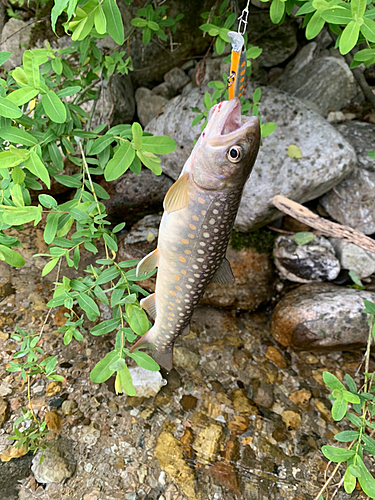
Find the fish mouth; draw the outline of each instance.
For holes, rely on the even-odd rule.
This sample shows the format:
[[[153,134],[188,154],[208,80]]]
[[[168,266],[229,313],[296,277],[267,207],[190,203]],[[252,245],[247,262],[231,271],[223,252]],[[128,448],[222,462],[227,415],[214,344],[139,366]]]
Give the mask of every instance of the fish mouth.
[[[223,122],[219,131],[219,135],[224,136],[232,133],[236,131],[242,127],[241,110],[241,104],[239,98],[234,98],[229,102],[223,118]]]

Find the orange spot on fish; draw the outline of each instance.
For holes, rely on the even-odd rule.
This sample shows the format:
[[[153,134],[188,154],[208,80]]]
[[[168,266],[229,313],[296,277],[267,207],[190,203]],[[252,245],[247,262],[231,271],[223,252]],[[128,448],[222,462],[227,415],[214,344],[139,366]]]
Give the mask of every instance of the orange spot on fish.
[[[174,313],[170,313],[170,316],[173,317],[176,315]]]
[[[243,85],[242,85],[239,90],[242,90],[243,89]]]
[[[206,202],[205,201],[203,198],[198,198],[198,202],[202,204]]]
[[[162,328],[165,329],[166,329],[166,326],[163,325]]]
[[[193,215],[192,218],[194,221],[198,221],[200,219],[195,215]]]
[[[176,294],[176,292],[172,291],[170,293],[175,296]]]
[[[182,262],[186,262],[186,259],[183,257],[179,257],[179,260]]]
[[[180,303],[181,301],[178,299],[176,299],[176,303]]]
[[[190,250],[185,250],[184,253],[188,255],[192,253],[191,252]]]
[[[176,290],[181,291],[181,287],[177,286],[175,288]]]
[[[184,244],[188,244],[190,242],[188,240],[184,239],[183,239],[180,241]]]
[[[174,279],[178,281],[179,279],[180,278],[176,275],[175,274]]]
[[[168,323],[167,326],[170,327],[172,326],[171,323]]]
[[[181,274],[185,275],[186,274],[186,270],[182,270],[181,273]]]
[[[195,230],[196,230],[196,226],[192,224],[189,225],[190,229]]]
[[[206,215],[206,211],[204,210],[202,210],[201,213],[204,217]]]
[[[192,239],[194,238],[194,235],[192,234],[188,234],[188,237]]]

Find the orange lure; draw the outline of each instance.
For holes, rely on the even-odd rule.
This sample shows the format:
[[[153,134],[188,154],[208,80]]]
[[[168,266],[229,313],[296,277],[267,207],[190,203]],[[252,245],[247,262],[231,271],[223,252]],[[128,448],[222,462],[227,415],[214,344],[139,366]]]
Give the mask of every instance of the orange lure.
[[[230,100],[235,97],[240,97],[243,92],[246,74],[247,62],[246,51],[244,39],[240,33],[231,31],[227,34],[232,46],[230,74],[228,80],[229,101]]]

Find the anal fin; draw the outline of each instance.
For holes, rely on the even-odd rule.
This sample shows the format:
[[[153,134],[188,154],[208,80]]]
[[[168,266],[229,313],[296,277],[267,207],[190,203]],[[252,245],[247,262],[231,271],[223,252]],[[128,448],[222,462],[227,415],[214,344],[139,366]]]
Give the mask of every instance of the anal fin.
[[[152,319],[156,318],[157,311],[156,302],[156,297],[155,292],[147,297],[142,299],[140,302],[140,304],[145,311],[149,314]]]
[[[168,191],[164,199],[163,205],[165,210],[168,214],[173,212],[178,211],[184,208],[188,205],[189,201],[188,190],[188,182],[189,174],[185,173],[174,183]]]
[[[211,283],[225,284],[231,285],[235,282],[234,278],[233,273],[231,269],[229,261],[225,258],[224,258],[220,266],[213,277],[211,281]]]
[[[156,248],[155,250],[143,258],[138,264],[136,270],[136,275],[137,277],[143,274],[147,274],[157,267],[158,263],[158,249]]]

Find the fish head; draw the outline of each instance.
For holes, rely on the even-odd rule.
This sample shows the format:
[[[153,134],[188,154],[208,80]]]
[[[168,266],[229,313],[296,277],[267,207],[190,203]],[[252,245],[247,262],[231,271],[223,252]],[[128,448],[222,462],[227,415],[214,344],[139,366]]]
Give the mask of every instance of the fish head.
[[[232,100],[219,103],[211,110],[206,128],[202,133],[193,153],[190,166],[193,176],[194,182],[200,187],[207,190],[229,190],[243,187],[251,172],[259,149],[260,141],[260,126],[258,117],[241,117],[241,104],[239,98],[233,98]]]

